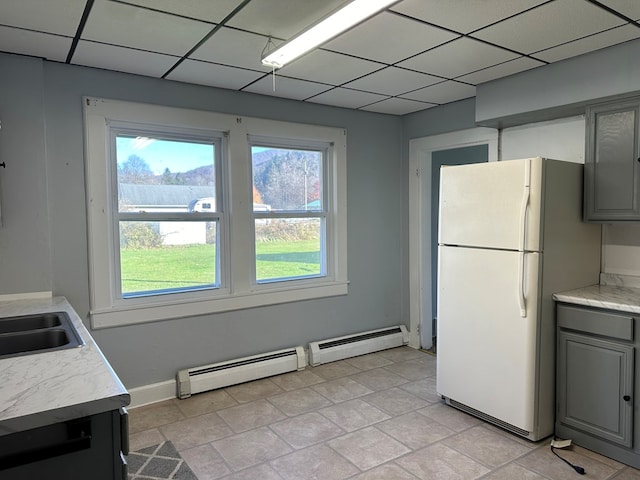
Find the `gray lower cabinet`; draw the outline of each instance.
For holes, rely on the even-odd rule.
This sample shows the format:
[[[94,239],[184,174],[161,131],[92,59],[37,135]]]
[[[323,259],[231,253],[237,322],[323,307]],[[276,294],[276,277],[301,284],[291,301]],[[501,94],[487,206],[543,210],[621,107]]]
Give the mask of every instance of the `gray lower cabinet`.
[[[124,456],[128,453],[128,426],[126,410],[122,409],[107,412],[6,435],[0,437],[0,478],[15,480],[51,479],[78,480],[120,480],[127,479],[127,468]]]
[[[640,428],[638,424],[639,418],[634,418],[636,399],[636,374],[640,372],[635,353],[638,343],[634,334],[636,318],[632,314],[571,305],[559,304],[557,308],[557,341],[556,436],[571,439],[577,444],[635,467],[640,467],[640,451],[638,447]]]
[[[640,221],[640,98],[634,98],[623,101],[606,103],[586,107],[586,153],[585,164],[584,217],[585,221],[601,222]]]

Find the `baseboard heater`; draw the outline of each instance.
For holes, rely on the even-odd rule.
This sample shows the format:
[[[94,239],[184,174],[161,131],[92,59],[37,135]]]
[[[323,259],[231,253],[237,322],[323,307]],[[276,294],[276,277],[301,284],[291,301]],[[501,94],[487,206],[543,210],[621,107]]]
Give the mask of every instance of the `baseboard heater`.
[[[408,343],[408,333],[404,325],[375,330],[316,342],[309,343],[309,363],[314,366],[356,356],[405,345]]]
[[[194,394],[263,378],[288,372],[305,369],[306,364],[305,353],[302,347],[287,349],[251,356],[199,367],[180,370],[176,375],[177,389],[177,396],[181,399],[187,398]]]

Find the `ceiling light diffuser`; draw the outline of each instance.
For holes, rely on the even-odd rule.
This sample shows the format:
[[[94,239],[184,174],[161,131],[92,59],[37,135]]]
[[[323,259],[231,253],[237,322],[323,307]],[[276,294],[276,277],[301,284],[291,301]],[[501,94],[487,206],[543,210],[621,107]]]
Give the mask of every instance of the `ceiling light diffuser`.
[[[262,60],[262,64],[274,68],[279,68],[331,39],[399,0],[353,0],[285,43],[272,52],[266,55]]]

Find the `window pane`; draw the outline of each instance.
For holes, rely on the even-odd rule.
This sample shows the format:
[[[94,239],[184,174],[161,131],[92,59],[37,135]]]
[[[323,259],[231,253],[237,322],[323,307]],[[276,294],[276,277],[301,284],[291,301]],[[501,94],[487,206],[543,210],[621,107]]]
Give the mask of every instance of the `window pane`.
[[[117,174],[120,212],[136,212],[215,211],[215,176],[214,161],[215,147],[213,143],[207,143],[125,135],[117,135],[116,140]]]
[[[120,226],[121,290],[124,297],[144,294],[161,293],[204,288],[213,288],[218,286],[217,249],[217,222],[196,221],[192,222],[165,221],[159,222],[143,222],[121,221]]]
[[[263,211],[267,210],[278,211],[323,211],[322,201],[323,197],[322,186],[322,167],[323,151],[252,146],[253,193],[254,211]]]
[[[259,282],[317,276],[324,274],[322,265],[324,264],[321,236],[322,222],[316,218],[311,219],[259,219],[255,220],[256,244],[256,280]]]

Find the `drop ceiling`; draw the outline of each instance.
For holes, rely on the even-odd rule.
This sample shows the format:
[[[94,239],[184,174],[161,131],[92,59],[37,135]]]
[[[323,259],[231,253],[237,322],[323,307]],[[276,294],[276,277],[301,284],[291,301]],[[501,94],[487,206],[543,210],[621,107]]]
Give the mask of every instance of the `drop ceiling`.
[[[347,2],[341,0],[5,0],[0,3],[0,51],[39,57],[48,60],[303,101],[397,115],[406,114],[474,96],[477,84],[640,38],[640,0],[402,0],[274,73],[260,61],[270,37],[276,46]]]

